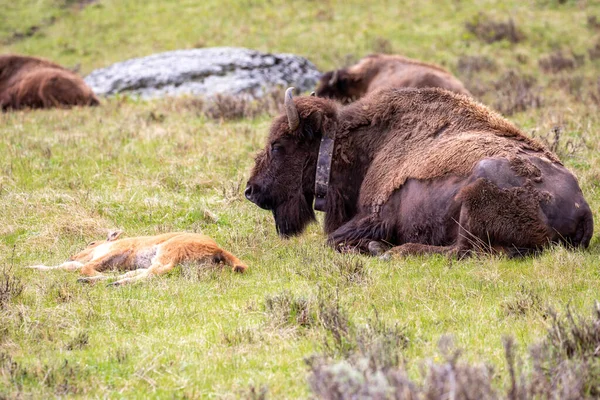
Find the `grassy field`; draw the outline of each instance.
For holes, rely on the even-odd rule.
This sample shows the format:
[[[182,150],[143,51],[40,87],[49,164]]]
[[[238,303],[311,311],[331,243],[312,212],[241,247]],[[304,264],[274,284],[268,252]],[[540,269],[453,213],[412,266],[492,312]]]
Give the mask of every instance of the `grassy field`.
[[[302,237],[284,241],[277,237],[271,215],[245,200],[242,194],[256,151],[263,146],[272,115],[233,120],[209,118],[194,99],[167,99],[149,102],[117,97],[94,109],[31,111],[0,114],[0,398],[69,396],[141,398],[258,397],[263,387],[271,398],[310,398],[308,357],[321,353],[335,360],[349,357],[362,331],[374,337],[390,331],[399,339],[394,347],[412,379],[420,380],[425,360],[445,361],[439,338],[451,335],[465,362],[493,365],[493,386],[500,388],[508,382],[502,337],[514,336],[525,373],[532,370],[526,348],[543,340],[552,324],[547,307],[588,315],[600,293],[600,243],[596,235],[586,252],[554,247],[540,256],[516,260],[484,256],[461,261],[425,256],[388,261],[336,253],[327,247],[320,227],[313,224]],[[600,5],[592,1],[451,1],[441,4],[417,1],[294,1],[262,0],[146,1],[0,0],[0,51],[43,56],[85,73],[124,59],[172,49],[228,45],[304,55],[325,71],[376,51],[395,52],[444,65],[461,78],[480,101],[502,111],[524,131],[545,141],[577,176],[597,221],[600,214]],[[168,275],[137,286],[118,288],[77,284],[77,274],[61,272],[43,274],[21,268],[37,263],[57,264],[116,227],[133,236],[180,230],[205,232],[250,265],[249,273],[242,275],[219,269],[184,266]],[[494,42],[503,25],[511,17],[515,28]],[[342,319],[332,326],[331,314]]]

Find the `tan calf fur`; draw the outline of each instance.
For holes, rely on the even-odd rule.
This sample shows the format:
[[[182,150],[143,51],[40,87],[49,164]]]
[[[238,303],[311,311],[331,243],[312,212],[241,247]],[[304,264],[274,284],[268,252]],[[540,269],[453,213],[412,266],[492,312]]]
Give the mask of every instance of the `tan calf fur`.
[[[233,271],[243,272],[247,269],[246,265],[231,253],[223,249],[211,238],[202,234],[181,232],[169,233],[159,235],[118,239],[122,232],[118,231],[109,233],[106,241],[91,242],[86,249],[72,256],[69,261],[57,266],[36,265],[27,268],[41,270],[62,269],[72,271],[79,270],[84,277],[79,281],[88,282],[109,279],[101,272],[111,269],[115,269],[128,272],[119,276],[111,285],[123,285],[166,273],[182,262],[209,261],[216,263],[222,262],[232,267]]]

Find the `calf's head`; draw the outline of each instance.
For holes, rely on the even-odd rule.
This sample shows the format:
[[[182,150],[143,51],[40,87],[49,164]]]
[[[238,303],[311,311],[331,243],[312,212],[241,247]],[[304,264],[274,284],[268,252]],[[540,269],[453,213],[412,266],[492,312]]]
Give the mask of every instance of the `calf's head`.
[[[311,96],[292,99],[293,88],[289,88],[285,95],[285,113],[273,120],[266,146],[258,155],[245,191],[246,198],[262,208],[272,211],[279,236],[287,237],[301,233],[308,223],[316,219],[312,206],[314,198],[314,188],[317,157],[321,137],[326,130],[334,128],[336,111],[336,105],[328,100]]]

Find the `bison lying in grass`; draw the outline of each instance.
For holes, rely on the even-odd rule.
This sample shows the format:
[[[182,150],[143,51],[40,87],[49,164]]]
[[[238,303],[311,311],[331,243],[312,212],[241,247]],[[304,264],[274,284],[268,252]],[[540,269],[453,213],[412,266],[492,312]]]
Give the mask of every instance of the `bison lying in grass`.
[[[373,93],[354,103],[344,107],[331,100],[311,96],[292,99],[290,87],[285,96],[286,114],[274,119],[266,147],[258,156],[245,192],[247,198],[262,208],[272,210],[278,233],[284,237],[301,233],[307,224],[315,219],[312,204],[315,199],[315,209],[325,211],[325,230],[332,245],[339,249],[351,249],[378,254],[391,244],[394,252],[404,254],[438,253],[462,256],[473,250],[497,250],[516,255],[538,250],[550,243],[563,243],[573,246],[587,247],[593,232],[592,214],[574,175],[566,169],[555,155],[496,113],[464,96],[438,89],[389,89]]]
[[[0,106],[1,110],[31,108],[41,108],[98,105],[99,101],[93,92],[78,75],[52,62],[38,58],[15,55],[0,55]]]
[[[350,103],[370,92],[390,87],[397,88],[412,87],[417,88],[436,87],[443,88],[461,94],[471,95],[461,82],[448,71],[438,66],[395,55],[374,54],[364,58],[357,64],[348,68],[328,72],[323,75],[316,90],[316,96],[336,99],[344,103]]]

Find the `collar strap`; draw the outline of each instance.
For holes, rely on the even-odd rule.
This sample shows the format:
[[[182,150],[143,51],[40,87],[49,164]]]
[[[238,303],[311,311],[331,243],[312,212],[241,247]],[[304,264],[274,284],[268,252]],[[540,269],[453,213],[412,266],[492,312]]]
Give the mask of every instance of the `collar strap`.
[[[318,157],[315,181],[315,198],[314,209],[318,211],[325,211],[325,199],[329,184],[332,158],[334,143],[334,139],[324,135],[321,140]]]

